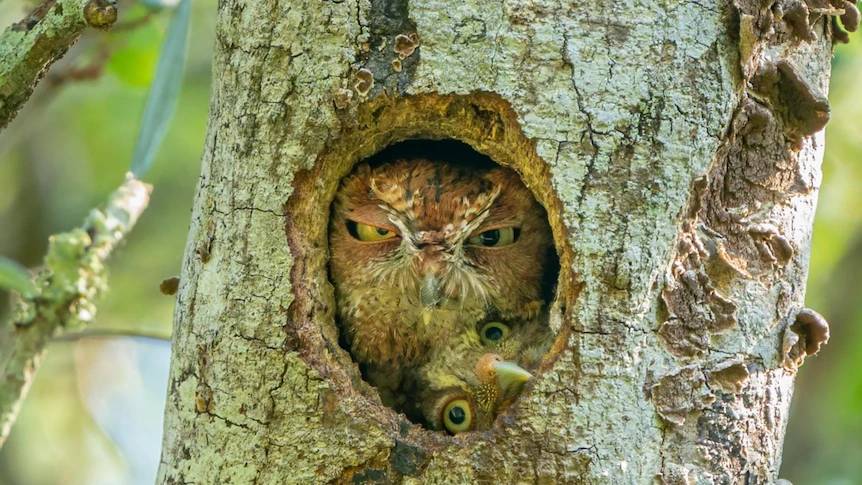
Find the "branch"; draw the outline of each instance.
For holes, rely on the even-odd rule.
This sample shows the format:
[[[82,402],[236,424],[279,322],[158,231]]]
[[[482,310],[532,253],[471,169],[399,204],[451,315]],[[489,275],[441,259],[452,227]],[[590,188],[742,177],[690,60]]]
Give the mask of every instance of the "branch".
[[[105,263],[114,248],[130,231],[149,202],[151,187],[128,175],[125,183],[111,195],[104,209],[94,209],[81,227],[50,237],[48,251],[44,259],[44,266],[36,276],[37,294],[17,301],[18,307],[12,323],[0,327],[0,420],[0,447],[5,441],[38,367],[45,344],[65,329],[75,329],[92,320],[95,314],[95,299],[107,288]]]
[[[53,87],[58,87],[67,82],[74,81],[94,80],[99,78],[102,74],[111,54],[110,48],[106,45],[102,45],[98,47],[93,60],[82,66],[70,66],[65,69],[56,69],[47,75],[46,80],[47,85]]]
[[[46,0],[23,20],[7,28],[0,36],[0,129],[4,128],[14,117],[33,92],[36,85],[50,65],[65,54],[88,25],[98,28],[109,28],[117,18],[117,11],[113,0]]]

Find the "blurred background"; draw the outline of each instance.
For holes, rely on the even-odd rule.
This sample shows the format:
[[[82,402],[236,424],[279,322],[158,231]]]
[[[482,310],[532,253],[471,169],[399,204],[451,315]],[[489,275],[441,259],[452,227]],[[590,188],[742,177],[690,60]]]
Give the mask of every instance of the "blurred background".
[[[129,167],[148,87],[153,77],[161,45],[172,11],[151,12],[144,1],[120,0],[118,22],[110,32],[90,31],[53,67],[18,117],[0,135],[0,253],[31,267],[39,264],[46,250],[48,236],[80,224],[90,209],[99,204],[122,182]],[[51,344],[7,444],[0,451],[0,485],[87,484],[153,484],[158,463],[169,358],[169,342],[150,339],[118,339],[90,338],[74,342],[61,341]],[[179,273],[202,152],[207,118],[216,0],[195,0],[184,83],[173,122],[150,172],[143,178],[154,186],[151,202],[129,239],[118,248],[110,262],[109,290],[101,300],[93,328],[127,329],[166,336],[170,334],[174,298],[160,294],[159,282]],[[0,0],[1,29],[24,17],[33,1]],[[0,313],[8,306],[3,294]]]
[[[120,184],[129,165],[148,84],[152,78],[169,14],[153,14],[138,2],[120,0],[120,23],[111,32],[89,32],[51,72],[14,122],[0,134],[0,253],[31,267],[39,264],[49,235],[79,224],[88,212]],[[823,183],[815,225],[807,304],[824,314],[831,324],[832,339],[820,356],[808,359],[798,375],[781,475],[796,484],[862,484],[862,301],[855,277],[862,272],[862,98],[857,94],[862,71],[862,34],[855,34],[850,44],[836,48],[830,93],[832,120],[828,126]],[[90,338],[52,343],[7,444],[0,451],[0,484],[152,484],[158,463],[170,344],[154,338]],[[166,336],[170,333],[174,298],[159,293],[159,282],[179,273],[204,138],[211,76],[210,66],[216,10],[215,1],[195,1],[186,75],[174,122],[146,180],[155,186],[151,203],[129,239],[110,261],[110,290],[101,302],[94,328],[123,329]],[[27,1],[7,0],[0,2],[0,29],[24,17]]]

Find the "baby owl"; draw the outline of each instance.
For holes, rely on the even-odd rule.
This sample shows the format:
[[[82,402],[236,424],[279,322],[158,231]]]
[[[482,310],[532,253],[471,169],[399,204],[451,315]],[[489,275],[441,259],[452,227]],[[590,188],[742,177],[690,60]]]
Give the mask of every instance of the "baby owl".
[[[408,409],[422,418],[430,427],[456,434],[464,431],[489,429],[497,415],[506,409],[519,394],[522,386],[532,375],[528,372],[537,366],[552,343],[553,334],[541,318],[527,322],[486,322],[474,331],[466,332],[448,346],[436,348],[426,362],[410,373],[409,378],[415,380],[411,387],[416,390],[412,395],[414,409]]]
[[[420,159],[394,161],[374,166],[362,164],[343,180],[333,204],[329,233],[331,278],[336,292],[338,318],[343,338],[355,360],[360,364],[368,380],[383,391],[397,389],[404,371],[421,364],[435,347],[441,346],[484,321],[532,320],[541,312],[547,300],[547,269],[555,257],[550,229],[544,211],[514,171],[500,166],[472,166]]]

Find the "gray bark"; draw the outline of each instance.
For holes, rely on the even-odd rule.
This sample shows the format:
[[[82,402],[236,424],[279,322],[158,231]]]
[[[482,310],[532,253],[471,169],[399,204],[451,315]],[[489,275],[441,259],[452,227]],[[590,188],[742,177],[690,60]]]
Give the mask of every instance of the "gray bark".
[[[209,130],[178,296],[160,483],[480,482],[605,483],[770,483],[776,480],[795,369],[823,337],[817,318],[801,310],[828,106],[825,101],[831,51],[830,10],[799,16],[794,2],[686,2],[651,0],[632,2],[411,1],[224,0],[220,5]],[[332,291],[326,277],[328,208],[339,181],[357,161],[398,140],[417,137],[459,139],[518,171],[548,212],[563,267],[551,322],[559,340],[536,380],[491,431],[451,437],[422,429],[383,406],[337,342]]]

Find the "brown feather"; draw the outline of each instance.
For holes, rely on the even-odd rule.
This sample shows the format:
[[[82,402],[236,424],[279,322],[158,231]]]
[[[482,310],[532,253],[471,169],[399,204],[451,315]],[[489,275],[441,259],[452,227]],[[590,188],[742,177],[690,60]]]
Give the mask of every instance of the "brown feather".
[[[408,398],[426,423],[434,429],[443,429],[443,418],[441,412],[445,404],[455,399],[466,399],[473,407],[474,430],[489,429],[497,416],[508,408],[520,392],[520,388],[500,389],[495,379],[494,371],[489,368],[489,357],[516,363],[527,370],[534,370],[552,343],[553,335],[542,317],[529,321],[509,322],[510,332],[506,338],[496,343],[483,342],[477,331],[469,332],[447,347],[441,346],[432,353],[427,362],[416,369],[409,377],[416,380],[412,387],[418,391]]]
[[[344,179],[333,203],[329,233],[331,278],[335,287],[340,329],[354,359],[367,369],[366,378],[377,387],[398,393],[404,373],[424,363],[437,347],[445,347],[489,318],[532,319],[545,304],[543,282],[553,257],[553,244],[545,212],[514,171],[506,168],[470,169],[453,164],[426,160],[401,160],[374,167],[362,164]],[[516,226],[520,236],[513,244],[497,247],[465,245],[467,239],[487,230]],[[398,236],[381,242],[363,242],[353,237],[348,229],[348,220],[398,232]],[[423,291],[440,293],[432,307],[423,303]]]

